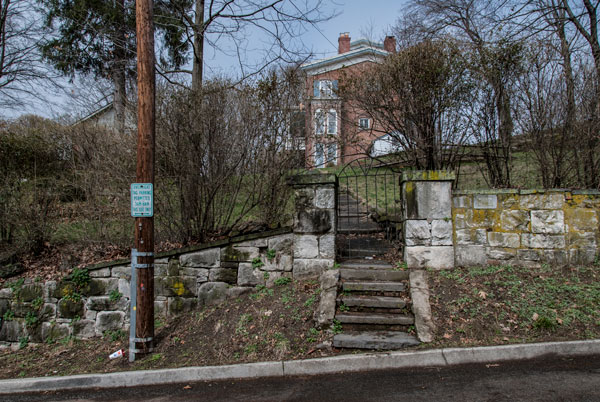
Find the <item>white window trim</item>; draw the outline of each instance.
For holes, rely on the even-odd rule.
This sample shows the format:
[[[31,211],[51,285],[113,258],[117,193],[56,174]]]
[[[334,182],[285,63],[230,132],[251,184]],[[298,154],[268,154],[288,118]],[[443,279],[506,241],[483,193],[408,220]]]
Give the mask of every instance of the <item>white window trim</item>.
[[[358,126],[359,124],[359,129],[363,130],[367,130],[371,128],[371,122],[370,118],[361,117],[362,118],[359,118]],[[366,126],[366,127],[361,124],[365,119],[367,123]]]
[[[338,135],[338,119],[337,110],[333,109],[326,110],[320,109],[316,109],[314,116],[314,132],[316,136],[327,135]],[[334,130],[330,130],[333,126]]]

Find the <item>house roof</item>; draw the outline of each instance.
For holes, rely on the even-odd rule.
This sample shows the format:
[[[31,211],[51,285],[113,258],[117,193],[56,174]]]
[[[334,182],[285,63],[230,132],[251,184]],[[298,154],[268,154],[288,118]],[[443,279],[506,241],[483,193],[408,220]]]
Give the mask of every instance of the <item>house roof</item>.
[[[83,123],[100,115],[109,110],[113,107],[113,103],[111,102],[106,105],[96,110],[84,117],[78,120],[74,123],[73,124],[74,126]]]
[[[383,44],[369,41],[365,39],[360,39],[350,43],[350,51],[312,62],[302,65],[301,69],[309,75],[315,75],[349,66],[367,61],[376,62],[391,54],[383,49]]]

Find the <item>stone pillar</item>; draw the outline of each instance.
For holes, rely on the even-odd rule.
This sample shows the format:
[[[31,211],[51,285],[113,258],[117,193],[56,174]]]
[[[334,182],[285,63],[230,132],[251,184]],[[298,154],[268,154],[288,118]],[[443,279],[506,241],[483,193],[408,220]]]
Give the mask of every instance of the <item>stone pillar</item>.
[[[452,198],[451,194],[452,184],[455,178],[454,173],[445,171],[408,171],[402,173],[401,182],[403,233],[405,243],[404,260],[408,268],[418,269],[427,268],[441,269],[454,268],[453,230],[452,225]]]
[[[293,263],[293,277],[299,279],[318,278],[323,271],[334,266],[336,251],[335,245],[336,223],[336,208],[337,176],[330,174],[309,174],[307,175],[298,175],[290,178],[289,183],[294,189],[295,197],[295,209],[293,230],[294,234]]]

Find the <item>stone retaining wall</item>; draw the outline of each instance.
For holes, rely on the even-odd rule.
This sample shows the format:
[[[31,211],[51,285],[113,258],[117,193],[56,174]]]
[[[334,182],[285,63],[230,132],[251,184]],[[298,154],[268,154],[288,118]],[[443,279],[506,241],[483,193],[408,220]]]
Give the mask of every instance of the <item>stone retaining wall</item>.
[[[539,265],[545,263],[558,265],[573,264],[589,264],[595,261],[600,234],[598,217],[600,212],[600,191],[556,190],[496,190],[494,191],[454,191],[453,196],[453,216],[456,265],[461,266],[507,263],[522,265]]]
[[[277,279],[284,277],[300,279],[316,279],[326,270],[334,266],[336,220],[335,201],[336,183],[335,176],[315,174],[296,177],[289,181],[295,190],[296,202],[294,227],[264,233],[232,238],[208,244],[158,254],[155,260],[154,304],[156,316],[172,315],[204,305],[218,302],[251,291],[257,286],[272,286]],[[130,260],[99,265],[75,271],[82,276],[59,281],[36,282],[31,280],[12,281],[7,288],[0,289],[0,346],[15,345],[22,341],[39,342],[56,340],[71,336],[78,338],[88,338],[109,333],[127,332],[129,328]]]

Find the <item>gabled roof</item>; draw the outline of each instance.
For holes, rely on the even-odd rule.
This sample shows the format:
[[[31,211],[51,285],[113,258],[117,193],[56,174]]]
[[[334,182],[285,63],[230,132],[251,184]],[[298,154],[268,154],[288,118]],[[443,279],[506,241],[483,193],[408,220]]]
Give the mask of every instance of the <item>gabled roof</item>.
[[[302,65],[301,69],[309,75],[314,75],[336,70],[341,68],[368,61],[373,62],[377,62],[391,54],[383,49],[383,44],[371,42],[365,39],[360,39],[351,43],[350,51],[312,62]]]
[[[73,122],[73,126],[83,123],[91,119],[93,119],[100,115],[109,110],[113,107],[113,103],[111,102],[106,105],[92,112],[86,116],[78,120],[74,123]]]

